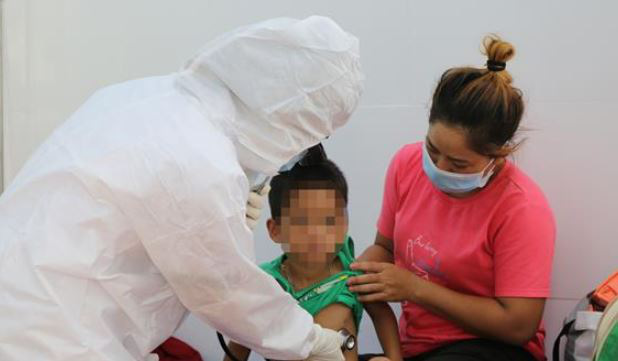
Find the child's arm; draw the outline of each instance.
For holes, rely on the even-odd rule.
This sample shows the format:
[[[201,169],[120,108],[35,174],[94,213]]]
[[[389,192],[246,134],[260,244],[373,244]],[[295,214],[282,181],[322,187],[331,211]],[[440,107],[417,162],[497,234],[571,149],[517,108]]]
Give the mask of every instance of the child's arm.
[[[351,310],[346,306],[340,303],[336,303],[328,306],[323,309],[314,317],[314,321],[323,327],[337,331],[344,328],[353,335],[356,336],[357,332],[355,322]],[[358,348],[356,347],[352,350],[347,350],[343,353],[346,361],[358,361]]]
[[[364,307],[372,320],[377,335],[386,357],[393,361],[402,361],[401,349],[399,340],[398,325],[396,318],[388,303],[384,302],[373,302],[369,303],[363,303]]]
[[[232,341],[231,340],[228,344],[228,348],[233,355],[240,361],[246,361],[249,357],[251,350],[247,348]],[[224,361],[233,361],[226,355],[225,354]]]

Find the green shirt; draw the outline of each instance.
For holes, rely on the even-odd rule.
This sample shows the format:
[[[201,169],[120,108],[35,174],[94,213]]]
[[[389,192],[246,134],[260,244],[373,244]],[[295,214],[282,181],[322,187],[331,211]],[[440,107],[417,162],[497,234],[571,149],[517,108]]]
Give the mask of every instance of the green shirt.
[[[613,326],[607,337],[603,343],[600,348],[600,352],[597,358],[597,361],[613,361],[618,360],[618,321]]]
[[[285,258],[285,254],[270,262],[264,263],[260,266],[263,270],[275,278],[287,293],[291,294],[298,302],[300,306],[314,316],[327,306],[336,303],[340,303],[350,308],[354,316],[357,330],[359,327],[363,311],[363,305],[358,299],[356,294],[349,291],[345,281],[350,277],[361,274],[361,272],[350,270],[349,266],[354,260],[354,245],[351,238],[347,237],[342,248],[337,255],[342,263],[343,269],[342,271],[326,278],[315,284],[298,291],[295,291],[292,285],[281,273],[281,265]]]

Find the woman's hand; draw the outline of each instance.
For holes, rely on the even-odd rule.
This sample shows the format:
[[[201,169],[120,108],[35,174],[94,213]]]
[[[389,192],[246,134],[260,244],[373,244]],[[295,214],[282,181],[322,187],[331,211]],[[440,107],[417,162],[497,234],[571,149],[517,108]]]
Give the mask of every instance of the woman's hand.
[[[365,272],[365,275],[356,276],[349,279],[347,283],[350,291],[358,293],[360,302],[373,302],[377,301],[392,302],[399,302],[407,300],[412,300],[414,291],[421,280],[418,276],[407,270],[399,267],[391,263],[375,262],[355,262],[350,267],[351,269]]]

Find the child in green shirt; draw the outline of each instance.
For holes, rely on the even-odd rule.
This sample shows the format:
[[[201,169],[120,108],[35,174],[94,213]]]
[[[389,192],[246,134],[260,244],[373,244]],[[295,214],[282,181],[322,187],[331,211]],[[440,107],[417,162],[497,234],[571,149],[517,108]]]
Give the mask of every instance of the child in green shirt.
[[[347,182],[338,167],[324,156],[314,156],[317,145],[294,168],[273,178],[269,198],[272,217],[266,222],[271,239],[282,246],[284,254],[273,261],[261,265],[262,269],[274,277],[285,290],[299,302],[300,306],[314,316],[315,321],[324,327],[336,330],[345,329],[356,337],[364,308],[371,317],[385,356],[392,361],[401,361],[397,321],[387,303],[360,303],[356,295],[347,289],[346,279],[359,273],[348,268],[354,259],[354,243],[348,235],[347,194]],[[242,361],[248,358],[250,350],[232,342],[229,349]],[[357,361],[359,351],[355,348],[344,352],[347,361]]]

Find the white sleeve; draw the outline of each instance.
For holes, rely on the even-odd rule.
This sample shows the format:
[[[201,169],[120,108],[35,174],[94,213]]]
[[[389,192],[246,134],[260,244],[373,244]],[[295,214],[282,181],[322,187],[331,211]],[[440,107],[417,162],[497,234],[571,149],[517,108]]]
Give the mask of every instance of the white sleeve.
[[[282,289],[274,279],[259,268],[254,262],[253,235],[245,223],[245,210],[247,197],[246,184],[238,180],[238,176],[232,177],[211,172],[210,174],[196,174],[192,177],[183,177],[182,182],[167,182],[165,174],[159,184],[164,188],[149,197],[145,211],[151,220],[145,224],[137,227],[144,246],[153,262],[172,287],[182,303],[199,318],[229,337],[270,359],[306,359],[314,345],[313,319],[306,311],[299,307],[294,299]]]

